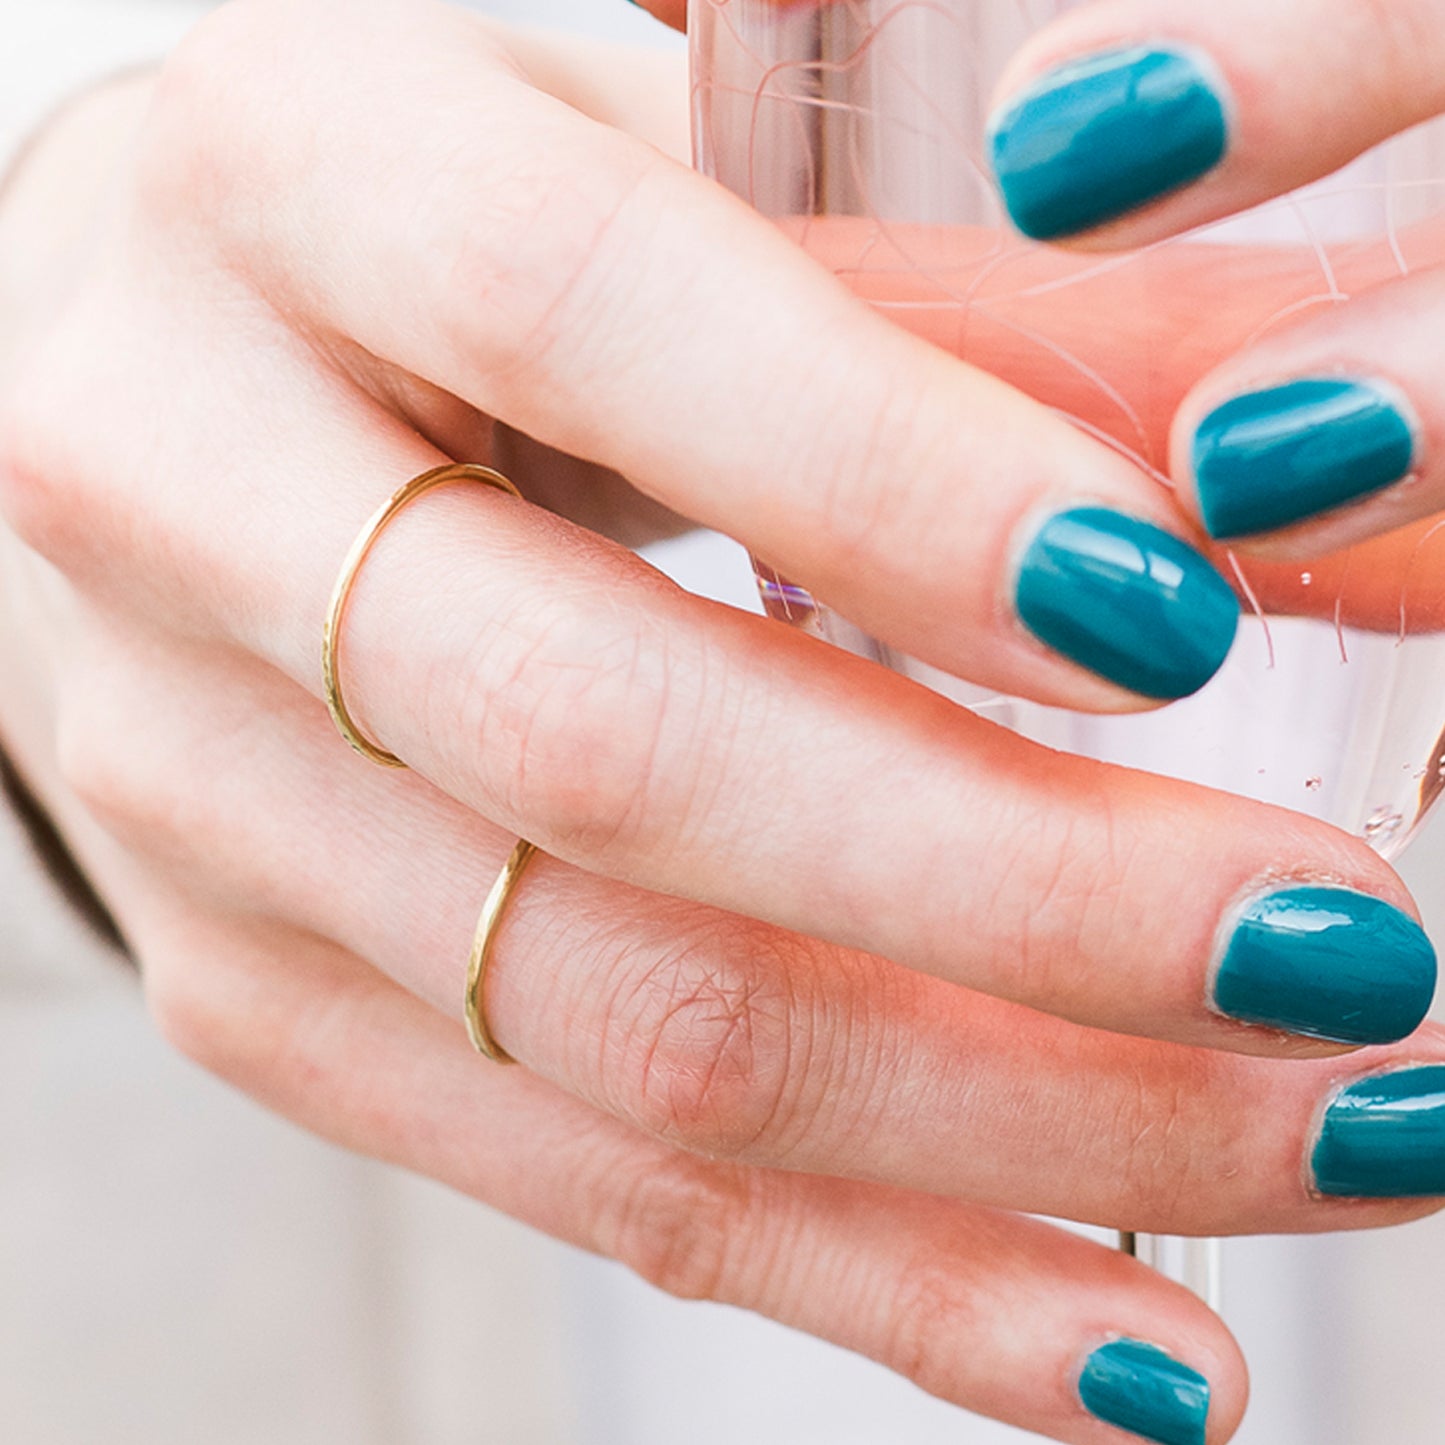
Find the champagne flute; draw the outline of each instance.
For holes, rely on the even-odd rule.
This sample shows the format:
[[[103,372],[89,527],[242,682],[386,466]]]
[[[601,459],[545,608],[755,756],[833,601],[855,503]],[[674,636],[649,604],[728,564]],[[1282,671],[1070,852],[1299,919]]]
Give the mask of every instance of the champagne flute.
[[[1078,256],[1028,242],[1008,226],[986,162],[988,105],[1004,65],[1029,35],[1079,0],[690,0],[695,163],[781,226],[854,291],[901,325],[1003,376],[1132,459],[1161,486],[1170,486],[1158,448],[1177,403],[1206,371],[1290,320],[1430,263],[1445,241],[1445,124],[1431,124],[1386,143],[1335,175],[1245,214],[1137,252]],[[753,568],[769,615],[923,682],[991,720],[1048,745],[1295,808],[1361,836],[1388,858],[1399,854],[1445,787],[1445,519],[1436,518],[1377,541],[1305,563],[1266,564],[1215,548],[1215,561],[1234,582],[1246,612],[1232,657],[1199,695],[1145,716],[1090,717],[994,694],[894,652],[756,558]],[[1219,1243],[1122,1234],[1120,1244],[1219,1306],[1221,1279]],[[1189,334],[1187,355],[1156,354],[1149,319],[1177,312],[1182,300],[1209,321]]]

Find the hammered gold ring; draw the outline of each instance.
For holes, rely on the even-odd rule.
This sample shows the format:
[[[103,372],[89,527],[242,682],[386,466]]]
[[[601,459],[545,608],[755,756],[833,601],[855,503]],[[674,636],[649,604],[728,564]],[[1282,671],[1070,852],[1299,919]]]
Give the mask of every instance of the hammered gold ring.
[[[345,558],[331,596],[323,636],[323,686],[327,708],[338,731],[356,752],[374,763],[389,768],[406,768],[404,761],[365,736],[354,722],[344,702],[339,673],[340,638],[357,574],[385,529],[405,507],[427,493],[443,486],[467,482],[487,485],[519,498],[520,494],[512,481],[492,469],[474,464],[449,464],[425,472],[405,484],[387,500],[365,524]]]
[[[364,525],[345,558],[331,596],[323,637],[323,685],[327,708],[338,731],[358,754],[379,765],[394,769],[408,766],[402,759],[371,740],[359,729],[345,704],[340,681],[340,639],[356,577],[384,530],[406,506],[429,492],[449,484],[478,483],[521,497],[515,485],[499,472],[477,464],[447,464],[418,475],[395,492]],[[482,1056],[499,1063],[510,1064],[515,1062],[496,1041],[486,1021],[483,994],[487,969],[494,942],[507,904],[529,861],[538,850],[529,842],[520,838],[486,899],[476,931],[469,961],[463,1014],[471,1041]]]
[[[464,1015],[471,1041],[479,1053],[497,1063],[510,1064],[516,1062],[496,1041],[487,1022],[484,1003],[484,991],[487,969],[493,947],[507,904],[527,865],[539,850],[525,839],[519,839],[486,899],[477,928],[470,956],[465,997]]]

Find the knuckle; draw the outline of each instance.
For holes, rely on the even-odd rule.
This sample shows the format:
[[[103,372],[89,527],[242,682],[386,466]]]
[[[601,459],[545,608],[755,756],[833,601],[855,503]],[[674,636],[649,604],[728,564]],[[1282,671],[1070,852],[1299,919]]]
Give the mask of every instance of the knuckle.
[[[792,471],[804,484],[799,495],[816,497],[820,533],[828,539],[828,567],[839,577],[855,577],[860,568],[879,569],[906,543],[907,555],[918,554],[918,538],[937,535],[941,519],[933,511],[944,492],[935,486],[898,486],[899,472],[925,478],[945,475],[957,463],[950,458],[948,441],[940,436],[930,442],[925,399],[907,383],[915,378],[906,370],[893,376],[879,366],[875,349],[861,350],[854,344],[832,347],[818,359],[818,370],[834,394],[849,397],[849,418],[843,428],[817,430],[795,457]],[[839,374],[840,358],[861,355],[865,360],[849,362],[850,370]]]
[[[165,857],[182,838],[198,836],[194,814],[200,799],[189,797],[179,773],[169,767],[148,765],[136,748],[119,746],[116,739],[137,734],[128,706],[117,697],[128,681],[115,669],[98,666],[88,671],[82,683],[70,683],[61,694],[55,738],[56,769],[63,787],[91,821],[130,852],[154,859]]]
[[[1211,1059],[1178,1059],[1162,1044],[1135,1068],[1133,1087],[1123,1089],[1113,1127],[1104,1134],[1112,1143],[1109,1153],[1119,1162],[1120,1196],[1143,1227],[1168,1232],[1189,1232],[1201,1222],[1195,1200],[1216,1198],[1225,1165],[1218,1147],[1220,1141],[1201,1128],[1203,1121],[1195,1102],[1208,1090],[1217,1065]]]
[[[63,709],[56,736],[56,768],[63,787],[89,818],[112,836],[129,831],[144,803],[126,754],[109,743],[104,720],[82,707],[69,706]]]
[[[928,1393],[945,1398],[959,1398],[960,1367],[969,1352],[960,1348],[960,1341],[977,1337],[989,1328],[989,1321],[981,1316],[978,1290],[949,1254],[914,1254],[901,1268],[891,1307],[886,1313],[881,1358],[895,1370]]]
[[[626,302],[625,276],[636,273],[635,249],[652,227],[632,220],[636,211],[646,207],[647,179],[658,159],[617,137],[594,136],[590,166],[559,171],[557,157],[575,151],[575,137],[560,134],[552,145],[532,125],[527,136],[495,148],[480,170],[474,149],[460,155],[450,167],[443,164],[417,222],[432,254],[444,257],[451,292],[479,299],[480,307],[451,308],[442,321],[450,345],[491,382],[493,409],[519,405],[534,409],[561,345],[565,345],[570,386],[583,385],[587,368],[613,365],[619,332],[615,324]],[[456,194],[475,197],[464,225],[458,225]],[[477,314],[489,318],[486,328],[476,326]]]
[[[93,517],[88,514],[86,472],[76,440],[77,418],[86,414],[71,404],[77,370],[66,360],[56,336],[29,353],[20,374],[7,391],[0,414],[0,515],[23,543],[61,569],[67,571],[92,550]]]
[[[999,876],[1028,879],[1028,889],[1001,889],[995,896],[995,923],[1001,935],[1013,939],[1011,994],[1021,1001],[1045,1005],[1052,1011],[1093,1011],[1113,987],[1096,966],[1105,961],[1112,971],[1133,934],[1125,928],[1137,845],[1120,822],[1118,802],[1102,787],[1078,798],[1075,806],[1060,806],[1057,799],[1034,799],[1016,810],[1007,829],[996,830],[995,836],[1009,839]]]
[[[211,205],[228,174],[228,162],[219,144],[227,129],[225,119],[233,93],[222,58],[224,46],[236,61],[238,21],[248,9],[248,0],[237,0],[198,22],[164,60],[154,86],[148,120],[143,129],[136,159],[135,182],[140,211],[151,221],[193,214]]]
[[[295,994],[263,984],[269,968],[286,967],[287,942],[281,937],[262,941],[208,928],[198,931],[169,918],[141,954],[148,1012],[159,1035],[175,1052],[281,1112],[300,1114],[307,1103],[346,1096],[348,1105],[368,1094],[368,1083],[342,1064],[334,1041],[349,1028],[365,1027],[350,1015],[346,995],[324,995],[310,1006],[297,1008]],[[378,1124],[369,1137],[380,1135],[384,1107],[379,1100],[372,1109]]]
[[[173,959],[164,964],[146,957],[144,969],[147,1008],[155,1030],[169,1047],[209,1072],[234,1079],[237,1073],[237,1061],[245,1052],[238,1048],[235,1022],[196,977],[194,970]]]
[[[804,1095],[805,1060],[818,1049],[817,1041],[805,1037],[808,1010],[794,960],[777,958],[777,946],[761,940],[761,929],[743,947],[711,930],[710,935],[676,939],[610,1006],[608,1036],[620,1041],[620,1077],[628,1110],[649,1131],[693,1152],[720,1158],[763,1158],[777,1164],[795,1148],[810,1119]]]
[[[518,631],[504,627],[485,645],[492,655],[468,673],[485,689],[467,702],[466,713],[478,719],[474,732],[487,739],[487,754],[504,760],[506,768],[498,780],[504,809],[550,841],[552,851],[602,867],[634,849],[645,827],[653,847],[660,841],[655,834],[669,814],[659,795],[684,786],[692,746],[669,746],[669,740],[695,738],[695,707],[686,702],[665,629],[642,620],[626,626],[585,606],[568,604],[529,628],[530,637],[519,639]],[[446,681],[441,682],[438,705],[445,708]]]
[[[752,1212],[747,1173],[675,1154],[635,1175],[626,1189],[606,1234],[605,1246],[611,1255],[654,1286],[681,1299],[720,1299],[732,1254]]]
[[[306,49],[297,18],[321,7],[323,0],[283,5],[274,0],[230,0],[195,23],[165,59],[157,76],[134,164],[134,191],[139,213],[152,227],[211,228],[223,223],[248,224],[266,208],[259,202],[264,195],[279,193],[284,177],[273,171],[287,152],[267,141],[290,96],[282,76],[292,52]],[[241,204],[243,184],[254,204]]]

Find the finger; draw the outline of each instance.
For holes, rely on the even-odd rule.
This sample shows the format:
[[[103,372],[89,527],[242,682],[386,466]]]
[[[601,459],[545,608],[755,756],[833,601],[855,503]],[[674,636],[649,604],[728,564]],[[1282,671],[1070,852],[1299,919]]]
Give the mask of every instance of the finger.
[[[872,953],[1081,1021],[1198,1042],[1223,1041],[1215,1009],[1280,1030],[1358,1044],[1403,1036],[1423,1015],[1434,976],[1433,954],[1395,909],[1410,906],[1398,882],[1366,848],[1302,820],[1045,753],[901,680],[766,623],[684,597],[632,557],[500,496],[442,494],[401,517],[363,571],[344,643],[347,700],[366,728],[458,800],[573,863]],[[316,632],[332,570],[317,555],[342,553],[387,478],[411,475],[439,459],[349,387],[324,382],[284,336],[258,353],[249,330],[228,371],[245,436],[210,434],[211,456],[196,458],[181,428],[156,441],[132,486],[72,455],[41,490],[43,543],[112,608],[132,609],[143,586],[162,625],[218,628],[316,690]],[[186,382],[216,374],[214,342],[179,329],[156,337],[165,362],[134,353],[99,385],[93,345],[58,372],[90,398],[96,426],[130,426],[163,376],[178,410],[192,402]],[[1246,954],[1254,985],[1222,1002],[1218,981],[1258,902],[1297,883],[1354,890],[1345,933],[1368,943],[1323,957],[1307,923]],[[169,520],[137,572],[114,565],[138,545],[132,507],[149,487],[149,505]],[[249,421],[264,414],[287,449],[269,462]],[[1241,1033],[1234,1048],[1290,1048]],[[227,526],[217,528],[213,497],[227,498]],[[757,825],[781,814],[787,828]]]
[[[644,578],[652,612],[645,632],[673,668],[666,697],[650,701],[636,662],[609,703],[610,670],[597,664],[620,649],[593,620],[614,613],[636,559],[590,547],[606,563],[589,598],[582,546],[573,549],[569,602],[588,623],[563,651],[508,600],[556,585],[538,575],[514,593],[502,564],[483,575],[469,567],[464,512],[419,509],[412,520],[434,527],[431,543],[407,552],[407,576],[387,614],[405,621],[388,666],[393,670],[454,624],[446,593],[431,613],[427,578],[480,575],[501,591],[472,610],[506,629],[486,647],[522,647],[519,666],[482,653],[498,674],[496,695],[477,698],[478,669],[468,652],[440,656],[408,691],[439,703],[413,723],[419,752],[464,763],[433,770],[452,795],[555,854],[606,874],[898,960],[908,966],[1090,1024],[1245,1051],[1298,1052],[1300,1035],[1354,1045],[1403,1037],[1421,1021],[1433,993],[1436,962],[1397,879],[1366,846],[1298,816],[1043,750],[899,679],[743,614],[724,612]],[[64,740],[76,786],[113,812],[112,789],[159,823],[186,798],[175,761],[229,747],[244,719],[302,712],[306,752],[341,791],[371,775],[340,743],[318,707],[260,671],[251,684],[235,657],[193,648],[135,664],[133,643],[95,620],[100,643],[82,661]],[[148,738],[152,769],[114,755],[109,741],[132,727]],[[535,516],[490,494],[473,500],[529,527]],[[154,711],[164,693],[177,735],[162,746]],[[217,786],[203,769],[190,780],[202,798]],[[539,709],[531,699],[561,685],[568,691]],[[508,727],[507,696],[520,691],[522,710]],[[711,633],[688,627],[698,613],[713,621]],[[757,826],[785,808],[787,827]],[[501,558],[529,555],[503,540]],[[700,759],[697,737],[718,739]]]
[[[1260,6],[1241,0],[1181,5],[1172,0],[1100,0],[1067,13],[1034,37],[1010,65],[1000,82],[990,130],[993,165],[1006,203],[1019,228],[1036,238],[1080,240],[1095,247],[1135,246],[1255,205],[1330,172],[1382,140],[1445,109],[1437,6],[1430,0],[1402,0],[1386,5],[1330,0],[1308,6]]]
[[[1348,1227],[1414,1216],[1419,1203],[1360,1204],[1316,1198],[1308,1170],[1328,1098],[1340,1084],[1445,1053],[1435,1033],[1418,1036],[1406,1049],[1308,1065],[1225,1059],[1092,1033],[911,974],[883,961],[779,932],[750,920],[654,896],[542,859],[534,862],[507,914],[486,984],[485,1009],[502,1046],[550,1079],[657,1136],[709,1156],[896,1184],[987,1203],[1170,1232]],[[405,776],[373,770],[348,780],[308,711],[256,692],[239,710],[254,726],[206,727],[201,738],[157,737],[161,756],[190,762],[146,773],[129,764],[123,788],[88,788],[91,810],[116,838],[208,907],[285,920],[367,957],[455,1020],[480,900],[511,840]],[[1412,1146],[1428,1172],[1438,1152]],[[244,769],[221,766],[221,755],[246,758]]]
[[[1445,510],[1445,474],[1440,465],[1440,439],[1445,430],[1438,379],[1438,318],[1445,314],[1445,276],[1429,271],[1367,292],[1344,306],[1297,324],[1238,356],[1207,378],[1183,406],[1174,429],[1174,472],[1190,482],[1185,493],[1210,534],[1270,555],[1302,557],[1325,554]]]
[[[614,468],[669,506],[733,536],[862,625],[907,651],[987,685],[1089,708],[1124,709],[1198,690],[1221,664],[1234,635],[1238,606],[1218,575],[1171,533],[1178,514],[1125,463],[1015,393],[906,336],[850,299],[763,221],[714,185],[525,83],[497,61],[486,33],[460,14],[430,9],[422,43],[411,11],[382,11],[400,122],[380,135],[342,91],[305,148],[295,143],[302,117],[245,113],[216,124],[244,129],[283,172],[267,179],[294,197],[284,218],[273,208],[229,206],[214,219],[226,251],[252,256],[256,281],[285,313],[306,315],[348,357],[382,358],[553,446]],[[457,135],[482,136],[441,205],[403,193],[393,206],[351,211],[379,174],[422,175],[434,150],[457,166]],[[220,13],[209,43],[255,44]],[[323,187],[307,155],[312,142],[330,157]],[[188,174],[198,157],[169,157],[167,175]],[[180,66],[205,69],[206,49],[194,45]],[[425,110],[408,73],[425,69]],[[347,144],[331,144],[330,125],[347,128]],[[1121,567],[1098,566],[1099,555],[1131,559]]]
[[[482,488],[439,494],[401,516],[364,568],[344,635],[344,693],[363,725],[454,798],[562,859],[652,890],[695,899],[1091,1023],[1237,1048],[1292,1051],[1294,1042],[1237,1027],[1238,1020],[1352,1044],[1409,1033],[1429,1005],[1435,960],[1401,909],[1411,905],[1399,882],[1368,849],[1316,824],[1142,775],[1124,774],[1041,749],[898,677],[763,620],[687,597],[632,556]],[[165,628],[199,605],[314,692],[319,689],[316,638],[295,628],[289,607],[270,619],[289,578],[305,577],[325,523],[315,495],[278,489],[276,502],[218,537],[207,494],[172,499],[193,512],[192,571],[181,588],[171,558],[158,560],[153,617]],[[82,660],[66,745],[77,786],[107,811],[112,788],[131,794],[139,769],[110,746],[131,725],[155,741],[155,683],[127,708],[126,637],[94,618],[103,646]],[[1344,931],[1367,942],[1334,958],[1307,922],[1246,959],[1257,991],[1220,1018],[1218,981],[1236,938],[1258,935],[1250,915],[1265,897],[1314,882],[1350,891],[1350,909],[1372,912]],[[295,452],[273,475],[316,477],[316,493],[368,470],[403,476],[426,464],[411,438],[391,438],[392,465],[370,452],[343,459],[378,423],[365,409],[325,420],[314,384],[289,438],[316,438],[314,457]],[[111,474],[90,505],[68,504],[102,573],[75,567],[106,609],[136,606],[133,573],[106,585]],[[150,755],[168,768],[211,729],[230,739],[242,712],[267,701],[233,708]],[[342,781],[366,773],[310,702],[315,739]],[[218,459],[209,476],[217,494],[241,497],[263,469],[254,447],[231,482]],[[210,643],[160,667],[195,699]],[[232,653],[211,662],[218,699],[232,695]],[[288,380],[272,354],[267,374],[283,388]]]
[[[1118,1437],[1108,1423],[1192,1429],[1201,1441],[1226,1442],[1243,1412],[1247,1386],[1238,1347],[1200,1301],[1131,1260],[1032,1221],[895,1191],[698,1161],[640,1136],[526,1073],[483,1068],[460,1034],[342,952],[297,934],[259,932],[239,939],[232,925],[199,921],[167,929],[151,960],[151,990],[163,1028],[190,1054],[289,1117],[341,1144],[420,1171],[570,1242],[620,1260],[651,1282],[683,1298],[708,1298],[748,1308],[874,1358],[942,1398],[1060,1440],[1095,1445]],[[1166,1383],[1179,1391],[1173,1406],[1151,1417],[1147,1402]],[[1120,1347],[1119,1340],[1146,1341],[1165,1355]]]
[[[1329,883],[1406,905],[1399,883],[1365,850],[1311,824],[1041,753],[902,681],[760,622],[686,599],[633,559],[499,496],[457,493],[433,498],[398,521],[365,569],[345,636],[346,696],[365,727],[454,797],[570,862],[869,952],[1089,1022],[1195,1039],[1214,1028],[1218,975],[1248,906],[1291,883]],[[290,333],[227,325],[230,347],[181,323],[145,328],[135,314],[87,315],[79,304],[81,349],[30,370],[43,390],[62,375],[98,430],[124,432],[163,389],[175,409],[214,417],[213,376],[229,377],[228,405],[197,457],[184,427],[147,440],[144,468],[127,479],[71,450],[36,488],[45,543],[113,607],[130,608],[146,583],[165,626],[215,627],[316,689],[316,637],[335,563],[389,482],[440,460],[352,389],[317,371],[312,350]],[[1273,984],[1252,994],[1250,1022],[1361,1043],[1408,1032],[1423,1011],[1434,960],[1388,907],[1409,943],[1381,951],[1368,921],[1370,977],[1347,963],[1322,969],[1307,927],[1280,944],[1293,959],[1254,975],[1292,980],[1297,1005],[1284,1013]],[[134,352],[90,345],[95,324],[137,336]],[[60,406],[47,446],[74,448],[73,412]],[[137,527],[136,497],[166,525]],[[1389,1008],[1355,1008],[1363,992]]]
[[[532,84],[600,123],[644,140],[678,162],[688,164],[690,157],[688,70],[685,56],[573,35],[556,29],[538,30],[495,22],[478,15],[474,20],[488,28]]]
[[[1117,446],[1165,483],[1172,468],[1183,504],[1198,510],[1191,478],[1200,425],[1216,408],[1293,379],[1395,379],[1407,412],[1419,415],[1418,462],[1405,482],[1370,503],[1288,536],[1240,537],[1247,558],[1216,552],[1218,566],[1238,570],[1265,613],[1324,618],[1343,627],[1405,635],[1438,629],[1445,608],[1438,495],[1420,473],[1430,465],[1434,414],[1430,382],[1411,342],[1437,304],[1430,271],[1401,282],[1401,268],[1423,268],[1439,253],[1440,225],[1429,221],[1331,255],[1332,290],[1322,289],[1319,256],[1313,246],[1221,246],[1179,242],[1131,256],[1126,265],[1051,248],[1021,246],[1000,256],[982,232],[956,227],[896,227],[881,241],[863,223],[837,218],[810,226],[815,255],[859,293],[901,325],[999,375]],[[1376,482],[1389,471],[1392,430],[1373,449]],[[1260,461],[1262,502],[1280,490],[1272,466]],[[1202,311],[1193,301],[1205,286],[1219,295]],[[1371,534],[1380,534],[1348,553],[1338,549]],[[1415,526],[1399,526],[1409,513],[1427,517]]]

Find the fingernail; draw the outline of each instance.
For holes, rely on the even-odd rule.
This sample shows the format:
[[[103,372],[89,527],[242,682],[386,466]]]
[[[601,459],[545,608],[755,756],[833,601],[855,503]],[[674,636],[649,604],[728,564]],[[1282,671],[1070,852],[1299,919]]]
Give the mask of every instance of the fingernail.
[[[1205,1377],[1154,1346],[1131,1340],[1117,1340],[1095,1351],[1086,1362],[1079,1383],[1079,1393],[1085,1407],[1100,1420],[1160,1445],[1205,1445],[1211,1387]]]
[[[1311,1163],[1317,1190],[1326,1195],[1363,1198],[1445,1197],[1445,1066],[1433,1065],[1373,1076],[1346,1087],[1329,1105]]]
[[[1067,657],[1110,681],[1147,697],[1170,701],[1196,692],[1213,677],[1229,653],[1238,626],[1239,605],[1229,586],[1202,555],[1180,540],[1149,523],[1100,507],[1084,507],[1056,514],[1045,523],[1023,556],[1015,601],[1020,618],[1036,637]]]
[[[1338,887],[1300,886],[1269,893],[1248,903],[1229,941],[1214,982],[1216,1007],[1233,1018],[1309,1037],[1351,1044],[1385,1044],[1408,1036],[1421,1024],[1433,1000],[1437,971],[1435,951],[1422,929],[1407,915],[1378,898]]]
[[[1226,152],[1228,137],[1224,102],[1199,62],[1180,52],[1142,47],[1109,50],[1049,70],[990,122],[991,160],[1005,205],[1018,228],[1028,236],[1045,240],[1090,229],[1197,179],[1218,164]]]
[[[1321,378],[1301,380],[1236,397],[1206,416],[1194,436],[1192,460],[1201,515],[1207,531],[1216,538],[1232,538],[1280,528],[1381,490],[1407,476],[1415,463],[1415,427],[1384,388],[1364,381]]]

